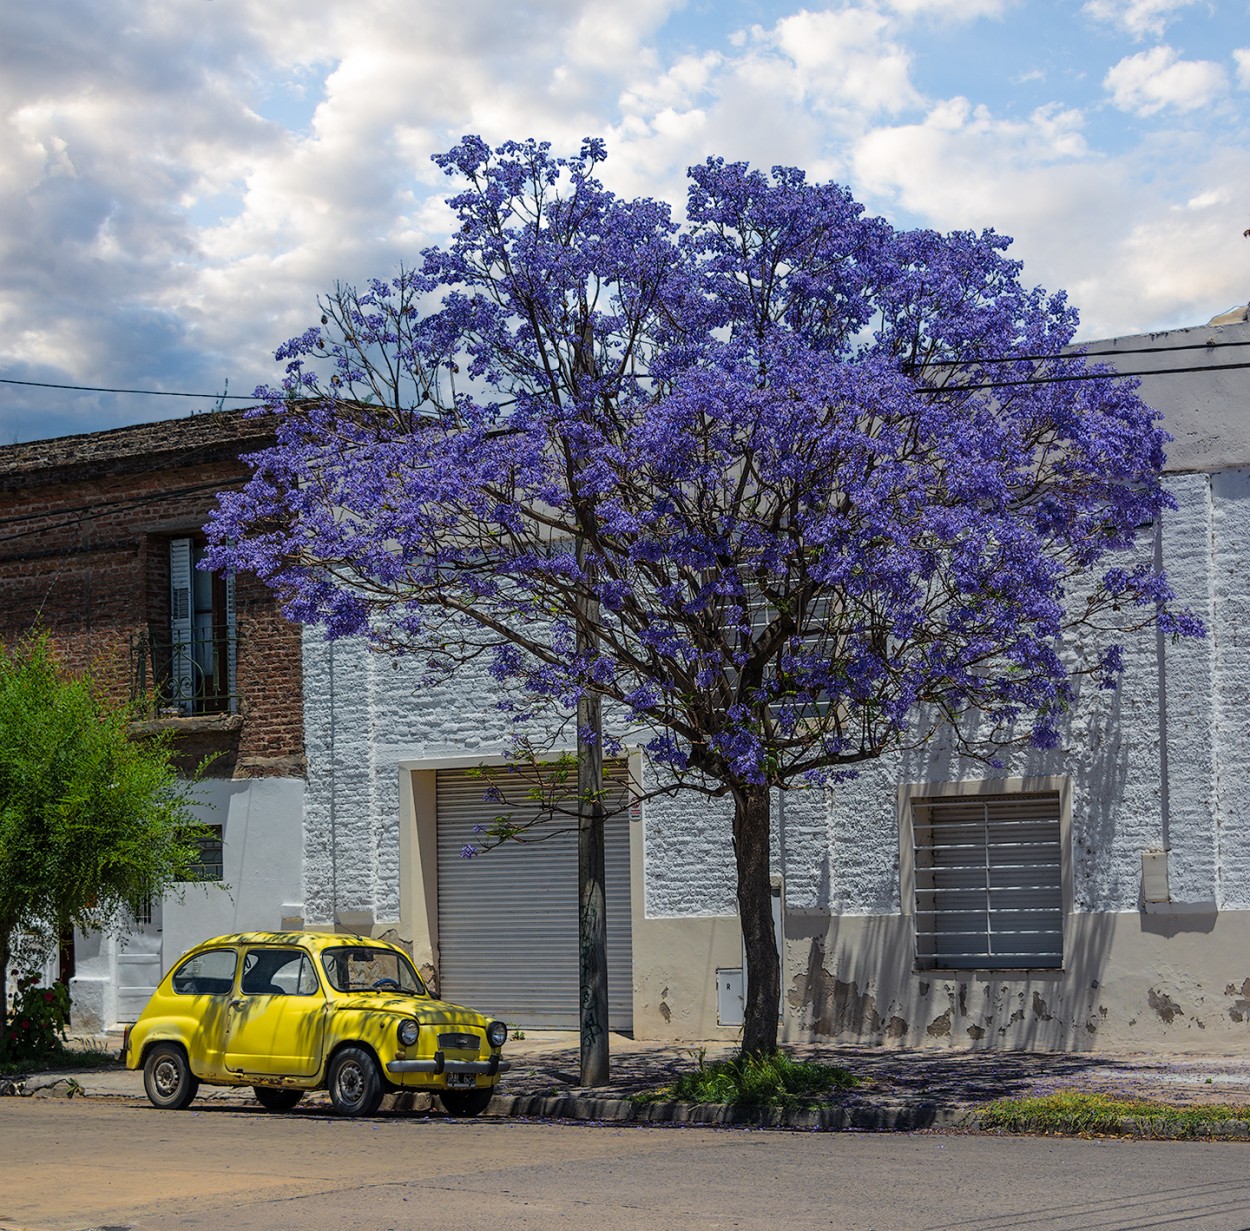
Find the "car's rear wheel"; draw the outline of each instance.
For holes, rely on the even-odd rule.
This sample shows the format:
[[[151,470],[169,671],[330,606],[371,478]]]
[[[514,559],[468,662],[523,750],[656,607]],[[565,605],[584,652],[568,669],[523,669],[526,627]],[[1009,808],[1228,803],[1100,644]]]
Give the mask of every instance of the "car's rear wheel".
[[[447,1112],[454,1116],[476,1116],[482,1113],[488,1105],[494,1092],[491,1088],[465,1090],[444,1090],[439,1092],[439,1097]]]
[[[190,1069],[186,1055],[182,1048],[174,1044],[157,1044],[148,1052],[144,1065],[144,1088],[150,1101],[156,1108],[176,1110],[183,1109],[191,1103],[198,1090],[199,1082]]]
[[[371,1055],[361,1048],[347,1047],[337,1053],[331,1061],[327,1083],[333,1108],[339,1114],[347,1116],[371,1115],[377,1110],[384,1092],[377,1064]]]
[[[253,1090],[257,1099],[263,1107],[270,1111],[287,1111],[292,1109],[300,1102],[304,1092],[299,1089],[254,1086]]]

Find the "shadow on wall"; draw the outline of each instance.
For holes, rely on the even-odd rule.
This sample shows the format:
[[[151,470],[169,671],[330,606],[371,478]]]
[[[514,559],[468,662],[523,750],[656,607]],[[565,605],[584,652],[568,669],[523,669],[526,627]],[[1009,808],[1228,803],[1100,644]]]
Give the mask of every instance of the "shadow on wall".
[[[906,916],[848,916],[832,919],[792,915],[786,922],[787,968],[796,971],[787,990],[788,1019],[795,1037],[877,1045],[975,1047],[1050,1050],[1086,1050],[1098,1047],[1098,1034],[1109,1013],[1100,993],[1114,926],[1111,916],[1086,915],[1077,928],[1071,915],[1065,970],[951,972],[916,970],[911,920]]]

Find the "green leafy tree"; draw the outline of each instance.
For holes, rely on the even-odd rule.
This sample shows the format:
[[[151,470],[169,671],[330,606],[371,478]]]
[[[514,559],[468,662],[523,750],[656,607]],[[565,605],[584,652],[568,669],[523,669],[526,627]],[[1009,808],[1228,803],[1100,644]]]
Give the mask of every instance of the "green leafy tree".
[[[60,664],[46,634],[30,635],[10,648],[0,644],[0,1056],[5,1052],[8,1015],[7,968],[16,938],[23,929],[38,929],[57,937],[69,928],[106,929],[135,914],[142,904],[163,894],[177,882],[194,879],[199,823],[193,811],[192,781],[177,776],[169,742],[159,737],[136,740],[129,735],[130,708],[110,704],[86,677],[75,677]]]

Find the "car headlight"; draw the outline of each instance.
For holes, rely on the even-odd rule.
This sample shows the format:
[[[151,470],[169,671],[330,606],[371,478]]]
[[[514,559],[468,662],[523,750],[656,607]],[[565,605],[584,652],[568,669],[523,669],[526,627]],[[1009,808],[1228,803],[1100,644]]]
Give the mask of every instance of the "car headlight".
[[[414,1045],[417,1041],[419,1033],[419,1023],[413,1019],[403,1019],[398,1023],[397,1035],[400,1044],[406,1047]]]
[[[497,1048],[502,1047],[508,1036],[507,1026],[504,1022],[496,1020],[490,1023],[486,1030],[486,1037],[491,1046]]]

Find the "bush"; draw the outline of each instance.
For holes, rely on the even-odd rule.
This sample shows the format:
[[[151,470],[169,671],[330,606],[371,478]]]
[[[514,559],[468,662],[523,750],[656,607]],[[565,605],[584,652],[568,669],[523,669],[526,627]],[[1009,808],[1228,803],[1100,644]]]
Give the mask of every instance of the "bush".
[[[50,987],[38,986],[38,975],[28,975],[18,979],[16,996],[11,1007],[5,1031],[5,1045],[0,1051],[9,1062],[39,1061],[55,1055],[63,1050],[66,1029],[70,1018],[70,999],[66,985],[57,983]]]
[[[670,1085],[640,1096],[638,1101],[657,1102],[719,1103],[740,1107],[776,1107],[798,1110],[819,1107],[830,1093],[858,1086],[860,1080],[843,1067],[812,1062],[797,1062],[779,1050],[767,1055],[747,1054],[728,1060],[705,1063],[702,1051],[697,1055],[698,1069],[680,1077]]]

